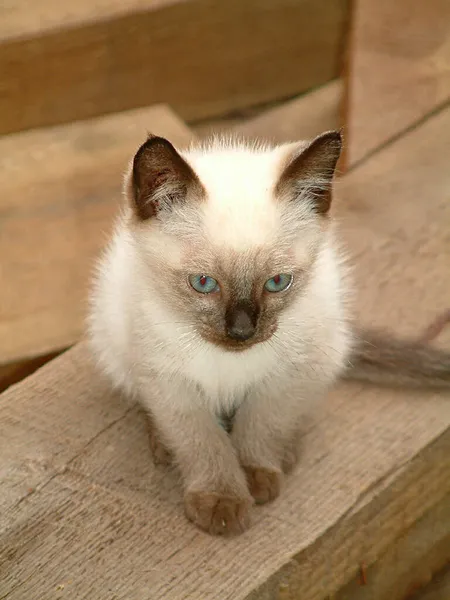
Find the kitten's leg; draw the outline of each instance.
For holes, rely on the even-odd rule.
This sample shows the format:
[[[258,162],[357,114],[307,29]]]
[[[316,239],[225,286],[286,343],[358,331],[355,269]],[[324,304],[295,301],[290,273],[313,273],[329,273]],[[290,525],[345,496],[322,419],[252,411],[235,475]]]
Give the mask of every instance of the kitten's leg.
[[[308,390],[291,390],[275,385],[253,390],[237,411],[231,436],[233,444],[237,450],[240,462],[246,474],[250,491],[257,503],[263,503],[273,500],[279,495],[284,472],[288,472],[293,469],[297,461],[298,441],[301,417],[306,407],[301,398],[307,397],[309,402],[313,393],[314,397],[325,392],[325,385],[307,386]]]
[[[157,427],[153,417],[147,410],[145,415],[147,430],[149,438],[149,442],[153,459],[155,465],[162,465],[167,466],[171,464],[173,459],[172,454],[162,440],[162,436]]]
[[[162,389],[159,400],[151,405],[152,416],[166,448],[170,449],[182,475],[184,490],[184,504],[187,517],[202,529],[214,534],[240,533],[249,526],[249,513],[253,500],[248,490],[246,479],[228,435],[219,425],[215,416],[209,412],[207,408],[200,405],[194,392],[185,386],[173,386],[173,384]]]

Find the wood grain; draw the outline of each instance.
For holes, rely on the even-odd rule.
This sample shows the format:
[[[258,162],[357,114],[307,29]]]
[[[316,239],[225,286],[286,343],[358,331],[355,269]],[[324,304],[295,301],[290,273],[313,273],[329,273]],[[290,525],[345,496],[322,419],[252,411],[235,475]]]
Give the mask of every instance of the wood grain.
[[[269,107],[255,107],[244,112],[240,115],[209,120],[190,126],[199,138],[206,138],[218,133],[231,134],[250,139],[263,139],[275,144],[280,144],[292,141],[310,139],[325,131],[342,127],[341,111],[342,81],[337,79],[293,99],[283,102],[278,102]]]
[[[238,539],[220,540],[197,531],[183,516],[179,484],[175,475],[151,466],[145,424],[136,408],[109,392],[107,384],[93,371],[84,344],[80,344],[1,396],[0,466],[3,480],[0,501],[0,594],[11,600],[39,600],[48,597],[143,600],[198,598],[209,600],[325,600],[359,578],[363,562],[371,576],[387,554],[394,558],[405,588],[422,551],[415,545],[428,530],[427,549],[439,564],[448,550],[444,542],[450,530],[446,518],[450,488],[450,404],[448,396],[414,391],[393,391],[354,385],[339,385],[306,424],[300,466],[287,481],[283,495],[272,505],[255,509],[253,527]],[[437,115],[341,179],[335,213],[344,226],[344,238],[358,267],[355,274],[361,288],[356,310],[367,324],[382,324],[398,332],[412,332],[448,301],[450,286],[448,225],[450,218],[450,175],[445,154],[450,144],[450,109]],[[356,595],[352,600],[382,600],[375,592],[373,596]]]
[[[435,579],[423,590],[406,600],[448,600],[450,597],[450,561],[449,566],[440,573],[436,575]]]
[[[22,360],[0,365],[0,393],[10,386],[28,376],[61,353],[61,348],[53,352]]]
[[[32,3],[21,0],[17,3],[10,1],[0,6],[0,70],[2,74],[0,100],[0,134],[41,126],[51,125],[162,102],[167,103],[185,119],[197,119],[272,100],[292,96],[336,77],[339,69],[339,58],[348,12],[348,0],[186,0],[136,0],[93,3],[85,0],[70,4],[48,0]]]
[[[166,135],[181,145],[192,139],[189,130],[167,107],[157,106],[44,130],[37,130],[5,137],[0,140],[0,254],[1,258],[0,281],[1,296],[0,311],[0,366],[35,358],[67,347],[79,339],[83,326],[86,286],[92,267],[92,260],[103,246],[121,197],[121,178],[127,163],[149,131]]]
[[[395,2],[388,0],[357,0],[354,4],[353,23],[350,36],[350,49],[347,73],[347,88],[346,117],[348,128],[347,166],[351,166],[361,160],[371,152],[418,122],[450,99],[450,3],[446,0]]]
[[[363,561],[360,566],[359,571],[350,583],[345,586],[335,596],[332,600],[414,600],[422,600],[422,596],[415,597],[411,595],[421,589],[426,598],[425,589],[436,585],[429,583],[434,575],[439,573],[448,562],[450,555],[450,495],[445,495],[440,501],[407,529],[387,547],[376,563],[368,567]],[[375,519],[379,524],[381,515],[376,514]],[[439,600],[447,600],[448,596],[442,596]]]
[[[268,110],[238,126],[233,127],[237,134],[250,138],[261,138],[277,144],[300,140],[311,139],[325,131],[336,129],[342,126],[340,117],[342,88],[342,82],[339,78],[300,97]]]

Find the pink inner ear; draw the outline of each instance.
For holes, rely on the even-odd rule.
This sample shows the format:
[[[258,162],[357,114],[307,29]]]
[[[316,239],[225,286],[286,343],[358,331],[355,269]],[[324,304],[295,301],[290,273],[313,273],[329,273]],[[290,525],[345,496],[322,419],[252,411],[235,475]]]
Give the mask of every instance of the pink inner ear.
[[[170,169],[166,168],[167,169],[162,169],[154,174],[154,175],[151,181],[153,186],[157,187],[165,182],[172,175],[173,175],[172,171]]]

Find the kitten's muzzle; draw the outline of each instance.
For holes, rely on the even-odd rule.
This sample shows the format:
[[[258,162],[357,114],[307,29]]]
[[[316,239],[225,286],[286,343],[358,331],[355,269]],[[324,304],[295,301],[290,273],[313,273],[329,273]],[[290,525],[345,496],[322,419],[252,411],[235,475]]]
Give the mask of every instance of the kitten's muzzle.
[[[246,302],[243,302],[230,308],[226,314],[226,333],[228,337],[236,341],[246,341],[252,338],[255,334],[258,317],[258,309],[250,303]]]

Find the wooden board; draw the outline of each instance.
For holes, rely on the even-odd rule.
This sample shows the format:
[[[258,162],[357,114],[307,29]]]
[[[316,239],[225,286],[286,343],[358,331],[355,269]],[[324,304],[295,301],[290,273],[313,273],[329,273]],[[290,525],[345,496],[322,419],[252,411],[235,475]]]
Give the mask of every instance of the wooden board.
[[[209,120],[190,126],[199,138],[205,138],[218,133],[233,133],[241,137],[264,139],[276,144],[305,139],[310,139],[325,131],[338,128],[343,125],[341,112],[342,80],[336,79],[322,86],[293,99],[282,102],[278,102],[273,106],[261,108],[257,107],[243,111],[240,115]]]
[[[136,0],[93,3],[89,0],[79,0],[72,4],[50,0],[31,3],[27,0],[0,4],[0,63],[1,83],[0,106],[0,134],[29,128],[66,122],[161,102],[168,103],[185,119],[194,119],[296,94],[336,77],[348,11],[348,0],[179,0]]]
[[[450,560],[450,495],[447,494],[434,506],[387,546],[382,556],[373,564],[369,566],[362,560],[358,575],[334,596],[332,600],[378,600],[382,599],[415,600],[422,600],[422,595],[414,595],[420,590],[427,599],[426,591],[438,587],[431,580],[435,574],[437,579],[447,556]],[[448,600],[449,596],[442,596],[439,600]]]
[[[121,196],[121,178],[128,161],[149,131],[166,135],[179,144],[187,143],[192,137],[186,126],[165,106],[149,108],[48,129],[31,131],[5,137],[0,140],[0,254],[1,258],[0,281],[1,296],[0,313],[0,367],[50,353],[68,346],[78,340],[83,329],[85,292],[93,258],[103,245]]]
[[[350,36],[350,49],[347,73],[347,96],[346,117],[348,128],[347,166],[351,166],[361,160],[371,152],[418,122],[444,103],[450,101],[450,2],[443,0],[396,2],[389,0],[356,0],[354,4],[353,23]]]
[[[6,389],[11,385],[23,379],[33,373],[39,368],[60,354],[63,348],[59,348],[53,352],[23,359],[18,361],[10,362],[6,364],[0,365],[0,393]]]
[[[299,140],[310,139],[325,131],[340,128],[343,124],[341,120],[341,108],[342,82],[339,78],[300,97],[268,110],[238,126],[233,127],[235,132],[249,138],[262,138],[278,144]]]
[[[448,600],[450,597],[450,565],[446,570],[436,576],[435,581],[431,582],[429,586],[419,594],[408,599],[409,600]]]
[[[370,575],[386,554],[397,560],[402,577],[420,558],[419,537],[429,530],[426,550],[433,553],[433,569],[445,565],[447,547],[443,544],[450,528],[438,530],[447,509],[450,490],[450,403],[447,395],[339,385],[316,415],[311,415],[304,438],[302,460],[295,474],[289,478],[282,496],[272,505],[255,509],[253,527],[244,536],[229,540],[213,538],[196,530],[183,516],[178,478],[151,466],[144,422],[137,410],[113,394],[93,370],[82,343],[2,395],[0,403],[0,464],[3,480],[0,498],[0,594],[11,600],[40,600],[45,597],[143,600],[198,598],[209,600],[326,600],[360,578],[362,563]],[[357,309],[366,322],[377,322],[400,332],[410,332],[426,323],[435,310],[447,306],[450,287],[448,227],[450,216],[450,171],[446,160],[450,139],[450,109],[437,115],[340,180],[336,211],[356,263],[360,292]],[[403,600],[411,582],[405,576],[388,600]],[[361,585],[351,600],[382,600],[373,588],[370,596]]]

